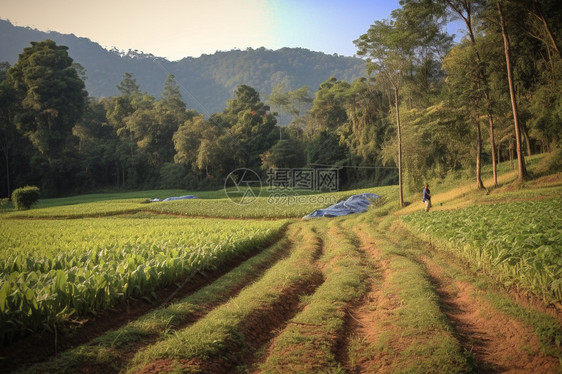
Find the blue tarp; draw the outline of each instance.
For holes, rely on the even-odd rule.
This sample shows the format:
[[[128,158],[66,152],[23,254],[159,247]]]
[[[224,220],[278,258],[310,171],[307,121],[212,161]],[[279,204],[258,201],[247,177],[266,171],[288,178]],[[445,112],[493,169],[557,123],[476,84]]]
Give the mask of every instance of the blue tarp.
[[[179,200],[192,199],[196,199],[197,197],[193,195],[184,195],[186,196],[174,197],[170,197],[163,199],[154,198],[147,201],[154,202],[170,201]]]
[[[354,195],[343,201],[341,201],[327,208],[317,210],[303,217],[303,219],[306,219],[322,217],[331,217],[342,216],[355,213],[361,213],[366,211],[370,204],[369,198],[380,198],[380,196],[372,193],[361,193],[363,194]]]

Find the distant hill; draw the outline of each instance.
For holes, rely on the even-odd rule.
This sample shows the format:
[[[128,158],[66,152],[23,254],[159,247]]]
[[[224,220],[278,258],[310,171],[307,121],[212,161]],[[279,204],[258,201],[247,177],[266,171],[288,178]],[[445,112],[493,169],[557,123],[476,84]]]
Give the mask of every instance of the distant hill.
[[[156,97],[160,96],[167,74],[172,73],[181,87],[184,100],[189,107],[207,115],[224,110],[226,100],[232,97],[234,89],[242,83],[253,87],[260,92],[262,99],[270,93],[273,87],[283,83],[287,89],[295,89],[304,86],[308,86],[312,95],[321,83],[333,76],[340,80],[351,81],[365,75],[365,63],[358,58],[329,55],[300,48],[285,48],[274,51],[263,48],[220,52],[195,58],[185,58],[179,61],[171,62],[165,59],[133,51],[124,54],[116,50],[109,51],[89,39],[55,32],[43,32],[29,28],[14,26],[8,21],[0,20],[0,61],[7,61],[12,65],[16,62],[20,53],[33,41],[52,39],[58,44],[68,46],[70,56],[86,68],[86,87],[90,95],[96,97],[110,97],[118,94],[116,87],[126,71],[132,73],[142,90]]]

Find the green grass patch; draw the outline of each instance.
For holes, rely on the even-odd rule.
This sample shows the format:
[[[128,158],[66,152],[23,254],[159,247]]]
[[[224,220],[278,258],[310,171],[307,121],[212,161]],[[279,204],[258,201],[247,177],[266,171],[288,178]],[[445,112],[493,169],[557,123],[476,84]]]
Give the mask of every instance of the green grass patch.
[[[102,195],[86,195],[69,198],[41,200],[36,209],[19,212],[14,211],[2,213],[2,218],[77,218],[98,217],[127,214],[135,214],[141,212],[149,212],[196,217],[225,218],[300,218],[317,209],[324,208],[352,195],[367,192],[373,192],[387,198],[397,187],[377,187],[377,188],[315,194],[309,191],[273,190],[264,189],[260,196],[248,204],[239,204],[226,197],[224,191],[214,191],[197,193],[198,199],[181,200],[147,203],[147,198],[170,195],[168,190],[162,192],[152,191],[145,191],[136,193],[108,194],[105,200]],[[174,191],[185,193],[186,191]]]

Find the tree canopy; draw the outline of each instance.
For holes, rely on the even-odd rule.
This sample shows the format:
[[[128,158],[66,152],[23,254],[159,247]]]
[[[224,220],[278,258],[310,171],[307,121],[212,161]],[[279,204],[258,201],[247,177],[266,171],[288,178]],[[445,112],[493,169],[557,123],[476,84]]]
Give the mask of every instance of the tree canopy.
[[[236,73],[246,83],[233,86],[230,98],[223,98],[224,110],[197,112],[197,98],[172,73],[161,77],[159,94],[149,94],[137,80],[137,73],[125,73],[115,88],[117,95],[100,98],[88,97],[83,80],[90,74],[70,59],[67,48],[49,40],[34,42],[24,49],[14,66],[0,63],[0,105],[1,195],[10,196],[11,190],[26,185],[38,185],[46,196],[111,188],[215,188],[223,185],[225,176],[237,168],[249,168],[266,176],[269,169],[339,168],[339,188],[396,183],[415,192],[428,181],[463,172],[473,175],[479,186],[484,187],[479,173],[484,164],[505,160],[524,165],[524,154],[562,149],[562,61],[560,50],[562,31],[562,13],[555,0],[498,1],[403,0],[387,20],[377,21],[355,41],[369,75],[353,79],[335,74],[312,86],[304,79],[298,89],[284,76],[268,50],[250,50],[257,59],[238,57],[271,74],[267,96],[252,85],[256,78]],[[456,17],[467,26],[463,37],[455,43],[445,31],[447,23]],[[289,65],[330,63],[297,59],[301,51],[287,50],[295,58]],[[228,66],[230,54],[218,54],[223,65]]]

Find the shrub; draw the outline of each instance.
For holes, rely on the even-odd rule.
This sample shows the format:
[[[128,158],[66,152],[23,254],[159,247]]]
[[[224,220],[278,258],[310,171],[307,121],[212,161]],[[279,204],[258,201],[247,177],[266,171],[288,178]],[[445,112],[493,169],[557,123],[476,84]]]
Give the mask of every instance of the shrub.
[[[12,202],[16,210],[23,210],[30,209],[33,204],[36,203],[40,196],[39,188],[34,186],[25,186],[25,187],[14,190],[12,194]]]

